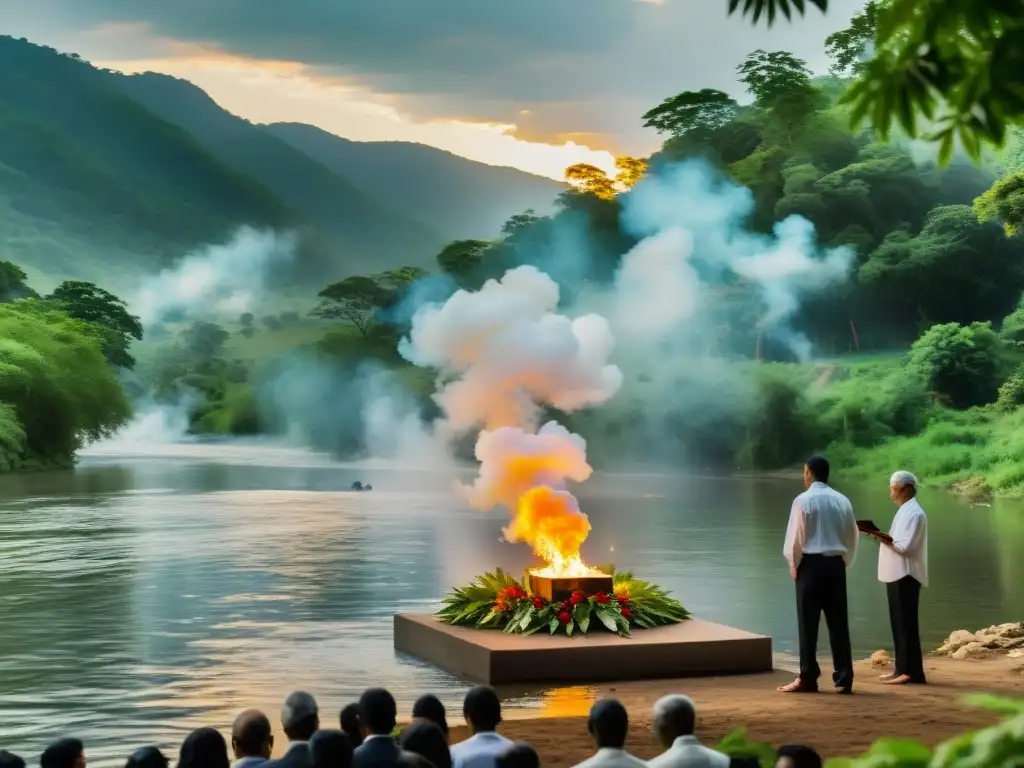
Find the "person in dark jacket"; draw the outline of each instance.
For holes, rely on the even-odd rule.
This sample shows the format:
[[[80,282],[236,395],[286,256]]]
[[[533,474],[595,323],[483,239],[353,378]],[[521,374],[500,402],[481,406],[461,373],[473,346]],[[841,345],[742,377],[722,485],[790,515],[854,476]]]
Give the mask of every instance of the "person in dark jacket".
[[[397,720],[397,708],[393,696],[384,688],[372,688],[365,691],[359,698],[359,713],[364,739],[363,744],[355,750],[353,758],[353,768],[393,768],[397,766],[404,768],[423,768],[423,759],[418,756],[402,752],[393,735]]]
[[[317,702],[311,694],[298,690],[288,696],[282,709],[282,727],[289,740],[289,746],[283,757],[268,761],[260,768],[308,768],[310,759],[308,741],[319,728],[319,718]]]

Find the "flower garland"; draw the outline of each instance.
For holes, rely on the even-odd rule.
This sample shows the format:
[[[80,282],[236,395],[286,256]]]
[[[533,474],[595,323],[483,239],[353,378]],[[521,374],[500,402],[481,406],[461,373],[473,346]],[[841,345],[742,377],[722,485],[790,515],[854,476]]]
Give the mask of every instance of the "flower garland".
[[[549,633],[563,632],[570,637],[575,633],[587,633],[591,626],[598,626],[625,637],[631,636],[631,627],[651,628],[680,622],[690,617],[685,608],[666,591],[651,583],[634,577],[631,572],[613,572],[614,591],[611,595],[601,592],[588,595],[577,590],[565,601],[547,601],[538,596],[529,594],[522,584],[501,569],[478,577],[468,586],[456,589],[443,600],[443,607],[436,615],[447,624],[485,629],[502,629],[505,633],[529,635],[546,628]]]

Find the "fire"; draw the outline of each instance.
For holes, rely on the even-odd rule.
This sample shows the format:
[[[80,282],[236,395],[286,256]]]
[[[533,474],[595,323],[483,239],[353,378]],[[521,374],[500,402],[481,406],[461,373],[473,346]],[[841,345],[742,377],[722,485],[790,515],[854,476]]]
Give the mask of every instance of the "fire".
[[[514,518],[505,532],[511,541],[521,541],[530,545],[535,553],[549,564],[544,568],[530,571],[537,575],[552,578],[577,576],[604,575],[598,570],[588,567],[582,560],[579,550],[592,529],[587,516],[581,512],[574,496],[567,491],[554,489],[545,485],[539,485],[528,490],[519,498]]]

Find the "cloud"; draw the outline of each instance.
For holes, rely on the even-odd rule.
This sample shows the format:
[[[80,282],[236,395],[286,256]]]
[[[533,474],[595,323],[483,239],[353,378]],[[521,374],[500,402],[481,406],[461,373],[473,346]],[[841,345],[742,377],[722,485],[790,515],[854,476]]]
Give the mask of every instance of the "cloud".
[[[656,137],[641,128],[639,115],[665,97],[686,89],[716,87],[736,93],[735,66],[755,48],[792,50],[820,70],[824,68],[823,37],[843,25],[860,4],[859,0],[834,1],[826,18],[812,8],[805,19],[754,28],[743,18],[726,16],[726,0],[663,0],[659,2],[628,0],[520,0],[512,4],[466,0],[378,0],[372,2],[307,0],[175,0],[38,0],[19,9],[0,10],[0,23],[79,32],[109,23],[145,24],[156,34],[245,57],[305,65],[316,77],[335,78],[393,98],[393,105],[416,120],[468,115],[494,125],[520,125],[529,137],[557,137],[585,132],[610,136],[624,152],[651,149]]]

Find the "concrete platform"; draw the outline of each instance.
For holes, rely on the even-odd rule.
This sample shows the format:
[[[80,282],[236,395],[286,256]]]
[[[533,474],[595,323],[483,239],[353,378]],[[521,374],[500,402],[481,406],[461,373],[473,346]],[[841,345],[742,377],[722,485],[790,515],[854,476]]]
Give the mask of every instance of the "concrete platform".
[[[631,639],[601,631],[571,638],[538,633],[524,637],[496,631],[450,626],[427,614],[396,614],[394,618],[394,649],[419,657],[455,674],[490,684],[616,681],[767,672],[772,670],[771,638],[696,619],[656,629],[637,629]]]

